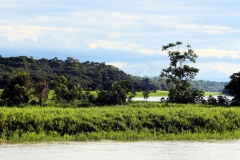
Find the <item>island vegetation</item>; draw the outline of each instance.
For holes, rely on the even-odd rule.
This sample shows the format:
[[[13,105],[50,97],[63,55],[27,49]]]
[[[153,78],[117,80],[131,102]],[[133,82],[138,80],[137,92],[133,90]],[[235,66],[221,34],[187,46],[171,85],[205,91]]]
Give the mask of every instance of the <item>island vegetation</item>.
[[[184,51],[179,51],[179,46],[183,43],[179,42],[163,46],[163,50],[169,50],[168,55],[170,59],[170,66],[163,70],[158,80],[146,77],[144,78],[136,77],[127,74],[115,67],[101,63],[87,62],[81,63],[77,60],[69,57],[64,61],[55,58],[50,60],[44,59],[36,60],[32,57],[28,58],[23,56],[6,58],[0,57],[0,86],[2,87],[0,99],[0,141],[4,142],[15,141],[13,142],[32,141],[48,141],[71,140],[75,141],[96,140],[108,139],[109,140],[184,140],[225,139],[240,138],[240,97],[239,87],[240,85],[240,73],[233,73],[228,83],[222,83],[216,82],[215,84],[221,85],[224,90],[234,98],[231,100],[224,95],[218,95],[216,98],[212,95],[205,93],[208,97],[204,97],[204,92],[214,90],[201,90],[202,88],[192,87],[198,83],[207,84],[208,81],[192,81],[199,70],[189,66],[185,62],[191,62],[195,63],[197,56],[189,44]],[[157,102],[146,102],[151,95],[166,96]],[[133,97],[140,97],[141,95],[145,101],[133,101]],[[176,51],[173,50],[177,47]]]

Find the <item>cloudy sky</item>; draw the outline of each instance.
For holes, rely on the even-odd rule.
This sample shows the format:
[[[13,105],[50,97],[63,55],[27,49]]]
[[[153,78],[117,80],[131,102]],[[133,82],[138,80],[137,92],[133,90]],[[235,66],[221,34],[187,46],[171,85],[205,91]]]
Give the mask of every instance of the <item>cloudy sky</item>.
[[[169,60],[167,56],[167,52],[161,50],[162,46],[179,41],[183,43],[179,50],[184,50],[186,45],[190,44],[198,56],[196,64],[188,64],[201,69],[196,78],[198,80],[223,81],[229,81],[229,77],[232,73],[240,71],[240,0],[204,0],[198,1],[180,0],[120,0],[30,0],[0,0],[0,54],[4,57],[18,56],[22,55],[27,56],[32,56],[37,59],[44,58],[51,59],[55,57],[64,60],[68,57],[78,58],[80,62],[90,61],[97,62],[105,62],[120,68],[125,72],[133,75],[154,77],[159,75],[161,70],[169,66]]]

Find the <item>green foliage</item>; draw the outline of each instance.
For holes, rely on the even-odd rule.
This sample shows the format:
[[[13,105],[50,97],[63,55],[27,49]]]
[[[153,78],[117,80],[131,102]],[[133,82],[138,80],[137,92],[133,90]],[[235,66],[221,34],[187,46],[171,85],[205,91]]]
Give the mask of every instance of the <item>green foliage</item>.
[[[79,100],[85,99],[85,97],[89,97],[89,93],[90,94],[87,90],[86,95],[86,96],[84,95],[82,91],[83,91],[83,90],[80,84],[75,85],[70,89],[69,89],[67,84],[68,82],[67,78],[63,76],[61,76],[58,82],[54,91],[55,97],[58,100],[64,100],[68,101]]]
[[[222,95],[217,96],[217,98],[216,98],[211,95],[208,96],[210,97],[208,97],[206,102],[205,103],[205,104],[208,103],[206,104],[213,105],[227,106],[231,105],[231,100],[229,100],[226,96],[222,96]]]
[[[231,80],[230,81],[225,87],[225,89],[227,89],[229,91],[230,95],[234,96],[234,98],[232,100],[232,105],[240,105],[240,72],[236,73],[233,73],[230,77]]]
[[[54,93],[57,100],[63,100],[61,99],[67,100],[69,97],[69,91],[67,85],[67,78],[66,78],[63,76],[61,76],[59,80],[55,89],[54,88]]]
[[[83,90],[81,85],[79,84],[75,85],[74,85],[70,91],[69,95],[70,94],[71,95],[70,99],[75,100],[81,100],[85,99],[85,95],[83,94]],[[88,93],[87,94],[88,96]]]
[[[149,95],[151,91],[147,89],[144,91],[143,91],[142,95],[143,93],[143,97],[146,101],[149,97]]]
[[[170,51],[168,52],[168,56],[170,59],[170,65],[167,69],[163,69],[161,74],[160,77],[162,78],[166,78],[167,85],[170,87],[168,99],[169,102],[178,103],[198,103],[203,97],[203,92],[195,89],[194,91],[190,90],[191,85],[190,81],[195,77],[199,70],[196,68],[190,67],[184,63],[191,62],[196,62],[197,55],[194,52],[188,44],[188,48],[187,51],[180,52],[178,47],[178,51]],[[166,46],[162,46],[163,50],[167,50],[168,48],[172,48],[173,50],[173,47],[178,46],[182,44],[181,42],[177,42],[176,44],[171,43]]]
[[[143,85],[141,86],[145,86],[144,88],[140,88],[137,90],[141,91],[147,88],[151,89],[152,90],[169,90],[169,88],[167,85],[166,79],[165,78],[153,77],[143,77],[133,76],[134,81],[139,83]],[[224,86],[228,83],[226,82],[218,82],[203,80],[192,80],[190,81],[191,85],[190,89],[194,89],[201,90],[207,92],[222,92],[224,88]]]
[[[127,86],[130,83],[127,81],[122,81],[118,82],[114,82],[112,85],[111,89],[109,91],[105,91],[103,90],[99,92],[98,93],[97,98],[93,101],[96,103],[104,104],[109,105],[125,104],[127,99],[130,100],[135,96],[135,93],[133,92],[132,91],[129,95],[129,90]]]
[[[46,101],[48,97],[49,91],[48,85],[46,81],[47,80],[42,80],[38,82],[35,86],[35,93],[39,100],[39,105],[41,106],[43,105],[43,101]]]
[[[136,96],[136,92],[134,91],[130,91],[132,92],[128,93],[128,97],[127,98],[128,102],[132,102],[132,99]]]
[[[129,90],[127,86],[130,83],[127,81],[122,81],[118,82],[114,82],[112,85],[111,90],[111,94],[113,101],[113,103],[114,105],[119,104],[124,104],[126,101],[128,94]]]
[[[231,101],[225,96],[217,96],[217,99],[218,105],[222,105],[226,106],[231,104]]]
[[[7,105],[20,105],[24,103],[28,103],[29,99],[30,101],[30,96],[33,94],[34,90],[33,84],[31,80],[30,74],[29,74],[25,72],[20,72],[16,74],[9,80],[9,82],[5,87],[0,98],[4,100]]]
[[[129,89],[139,90],[143,88],[142,84],[133,80],[132,76],[127,74],[115,67],[110,65],[106,65],[105,63],[91,62],[87,61],[82,63],[77,59],[71,57],[67,57],[66,60],[61,60],[56,57],[52,59],[47,59],[43,58],[38,60],[31,57],[29,58],[25,56],[20,56],[18,57],[0,58],[0,88],[4,88],[8,81],[9,77],[19,72],[24,71],[29,72],[35,84],[36,83],[43,79],[47,81],[50,89],[54,89],[56,87],[55,82],[58,82],[59,78],[63,76],[68,79],[67,87],[70,88],[75,85],[81,85],[84,90],[88,88],[92,88],[92,90],[100,90],[102,89],[107,90],[111,88],[111,84],[116,81],[127,80],[129,81]]]
[[[215,98],[211,95],[210,94],[207,100],[208,104],[213,105],[217,105],[218,103],[217,104],[217,99]]]
[[[170,89],[168,97],[168,101],[170,102],[177,103],[202,103],[204,95],[205,94],[201,91],[195,90],[192,91],[188,90],[182,90],[178,88],[173,88],[171,89]]]
[[[229,139],[236,133],[239,138],[240,118],[240,110],[237,108],[211,107],[198,104],[199,105],[187,104],[181,104],[147,103],[132,103],[127,106],[101,107],[76,109],[72,108],[55,108],[51,107],[41,108],[37,107],[17,108],[0,108],[0,139],[11,140],[15,139],[16,141],[21,139],[26,141],[37,140],[98,140],[103,139],[120,140],[132,140],[157,139],[161,140],[176,139],[180,136],[183,140],[187,138],[194,139],[219,138],[222,136]]]
[[[207,92],[222,92],[224,88],[224,86],[228,83],[224,82],[216,82],[212,81],[200,80],[192,80],[191,83],[191,89],[195,89],[200,90]]]

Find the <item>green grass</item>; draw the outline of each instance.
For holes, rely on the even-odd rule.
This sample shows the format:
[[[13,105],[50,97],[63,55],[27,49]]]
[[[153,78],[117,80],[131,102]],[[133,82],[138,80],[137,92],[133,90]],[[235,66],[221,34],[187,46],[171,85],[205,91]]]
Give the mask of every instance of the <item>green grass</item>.
[[[48,95],[48,99],[52,99],[54,95],[54,90],[50,90]]]
[[[0,108],[0,142],[46,141],[74,141],[105,140],[120,140],[124,141],[147,140],[192,140],[215,139],[236,139],[240,138],[240,108],[236,107],[216,107],[198,104],[194,105],[190,104],[170,104],[150,102],[136,102],[123,106],[98,107],[86,108],[70,108],[48,107],[38,107],[28,106],[24,108],[10,108],[4,107]]]
[[[158,96],[159,97],[164,96],[168,96],[168,91],[163,91],[160,90],[156,91],[156,93],[152,92],[148,95],[151,97]],[[143,92],[136,92],[136,96],[134,97],[138,98],[142,98],[143,97],[143,93],[142,95]]]
[[[222,92],[204,92],[204,93],[205,96],[214,95],[212,96],[217,95],[223,95]]]

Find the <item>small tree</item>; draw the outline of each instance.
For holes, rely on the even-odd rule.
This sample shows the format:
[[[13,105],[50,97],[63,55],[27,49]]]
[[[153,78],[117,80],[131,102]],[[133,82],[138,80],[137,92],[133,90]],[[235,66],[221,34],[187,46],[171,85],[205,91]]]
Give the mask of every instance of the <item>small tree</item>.
[[[63,76],[61,76],[59,80],[55,89],[54,88],[54,93],[57,100],[64,100],[68,99],[69,90],[67,86],[67,78],[66,78]]]
[[[40,81],[36,84],[35,89],[35,93],[39,100],[39,105],[41,106],[43,105],[43,101],[47,99],[48,97],[49,90],[48,85],[46,80],[45,79]]]
[[[7,105],[17,105],[25,103],[28,103],[29,100],[31,95],[33,95],[34,89],[32,81],[29,73],[24,72],[20,72],[16,74],[11,78],[10,79],[8,83],[5,87],[2,93],[1,98],[2,99],[6,102]]]
[[[89,95],[84,95],[82,91],[83,90],[81,85],[79,84],[74,85],[70,90],[67,85],[68,79],[63,76],[61,76],[54,91],[55,91],[55,96],[57,100],[64,100],[68,101],[77,100],[82,100],[89,97],[86,97]],[[86,94],[90,94],[91,93],[87,91]]]
[[[128,102],[132,102],[132,99],[136,96],[136,92],[134,91],[130,91],[132,92],[128,93],[128,97],[127,98]]]
[[[127,81],[122,81],[118,82],[114,82],[112,85],[111,90],[111,95],[113,104],[124,104],[126,101],[128,95],[129,89],[128,91],[127,85],[130,83]]]
[[[168,100],[169,102],[180,103],[195,103],[199,101],[203,96],[203,91],[193,90],[190,89],[191,84],[190,81],[195,77],[199,70],[196,68],[191,67],[186,64],[186,63],[191,62],[195,63],[196,61],[197,56],[192,49],[190,45],[187,45],[187,49],[182,52],[179,51],[179,45],[183,45],[181,44],[183,43],[179,42],[174,43],[170,43],[169,45],[165,46],[162,47],[162,50],[167,50],[171,47],[171,51],[168,52],[168,56],[170,59],[170,66],[167,68],[162,70],[162,72],[160,76],[162,78],[166,78],[167,85],[168,85],[170,89],[169,91]],[[178,46],[178,50],[174,52],[174,47],[175,47]]]
[[[147,100],[149,97],[149,95],[151,91],[147,89],[144,91],[143,91],[142,95],[143,93],[143,97],[147,102]]]
[[[211,95],[210,94],[207,100],[208,104],[213,105],[217,105],[218,103],[216,98],[215,98]]]
[[[69,97],[68,95],[69,99],[70,100],[81,100],[85,98],[83,93],[82,90],[83,90],[81,85],[79,84],[74,85],[72,88],[71,88],[69,92]]]
[[[129,90],[127,86],[129,82],[127,81],[121,81],[119,82],[114,82],[112,85],[110,90],[108,91],[102,91],[98,92],[98,94],[95,100],[94,99],[95,103],[99,103],[108,105],[112,105],[123,104],[127,102],[125,101],[130,99],[131,100],[135,95],[135,93],[133,91],[130,95],[129,92]]]

